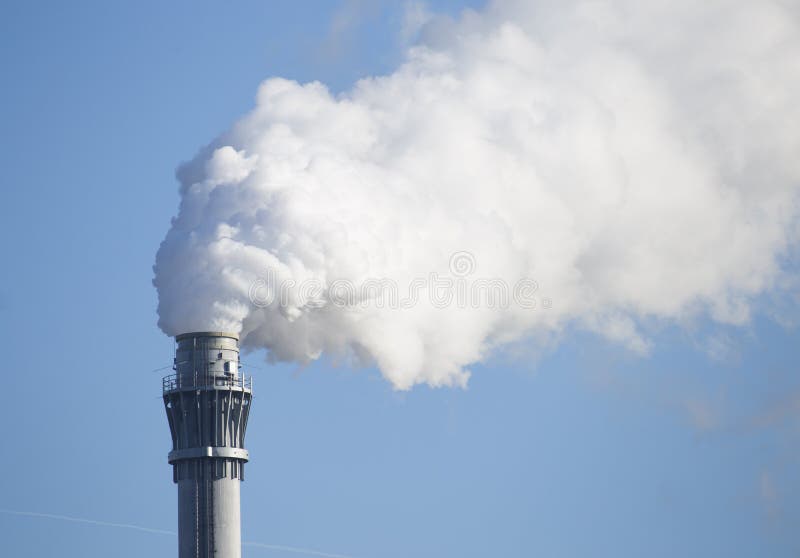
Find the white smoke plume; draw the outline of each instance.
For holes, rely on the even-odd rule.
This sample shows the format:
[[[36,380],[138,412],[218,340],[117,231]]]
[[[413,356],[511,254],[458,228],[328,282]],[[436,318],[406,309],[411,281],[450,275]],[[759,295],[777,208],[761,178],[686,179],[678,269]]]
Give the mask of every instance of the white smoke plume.
[[[745,324],[758,300],[786,278],[785,257],[797,238],[800,177],[800,12],[796,4],[775,0],[527,1],[495,1],[479,12],[467,11],[455,20],[427,14],[416,43],[393,74],[362,79],[348,91],[334,95],[322,84],[269,79],[259,87],[255,108],[178,171],[182,204],[156,257],[154,284],[159,292],[159,325],[168,335],[197,330],[240,331],[245,347],[268,349],[271,358],[304,362],[326,354],[351,356],[360,364],[377,366],[394,387],[465,385],[470,363],[480,362],[499,346],[576,327],[595,331],[636,351],[647,351],[651,343],[644,325],[704,316],[725,324]],[[441,303],[429,281],[408,304],[366,304],[360,289],[358,304],[331,304],[333,287],[390,279],[404,299],[416,279],[429,279],[432,273],[458,281],[497,280],[535,295],[531,304]],[[452,254],[462,257],[466,269],[450,269]]]

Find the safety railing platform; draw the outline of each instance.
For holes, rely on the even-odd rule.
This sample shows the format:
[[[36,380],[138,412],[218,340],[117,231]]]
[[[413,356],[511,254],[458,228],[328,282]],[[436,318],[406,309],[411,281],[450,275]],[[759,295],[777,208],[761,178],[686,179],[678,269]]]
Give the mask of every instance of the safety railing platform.
[[[224,376],[205,374],[188,375],[184,374],[171,374],[163,377],[162,382],[162,392],[166,393],[179,390],[210,389],[230,389],[248,391],[252,391],[253,377],[242,374],[228,376]]]

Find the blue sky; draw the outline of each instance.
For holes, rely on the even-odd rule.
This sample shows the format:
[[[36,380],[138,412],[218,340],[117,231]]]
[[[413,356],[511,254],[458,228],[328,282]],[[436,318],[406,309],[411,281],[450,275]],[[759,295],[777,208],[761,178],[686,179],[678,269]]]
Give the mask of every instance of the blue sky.
[[[638,357],[589,334],[568,330],[559,346],[533,353],[518,345],[475,367],[467,390],[419,388],[398,393],[374,370],[353,370],[325,359],[301,369],[293,365],[268,366],[259,352],[244,357],[255,377],[255,400],[247,439],[251,457],[241,501],[245,541],[305,548],[360,558],[471,556],[796,556],[800,550],[796,526],[800,518],[800,382],[797,377],[798,329],[758,312],[745,327],[722,327],[701,321],[689,327],[663,326],[649,357]],[[173,343],[156,328],[156,292],[152,285],[154,255],[178,206],[175,168],[252,106],[257,85],[269,76],[322,81],[338,92],[360,77],[389,72],[401,58],[401,8],[396,4],[241,2],[229,7],[216,2],[136,3],[5,3],[0,22],[3,193],[0,224],[5,271],[0,278],[0,333],[6,341],[5,403],[0,410],[6,440],[0,470],[0,508],[173,530],[176,523],[176,494],[166,460],[170,437],[160,398],[160,368],[171,365]],[[173,556],[177,545],[173,536],[115,527],[0,513],[0,535],[8,556]],[[245,556],[297,556],[280,550],[246,546]],[[434,11],[457,13],[467,2],[430,2]],[[727,350],[710,357],[715,341]]]

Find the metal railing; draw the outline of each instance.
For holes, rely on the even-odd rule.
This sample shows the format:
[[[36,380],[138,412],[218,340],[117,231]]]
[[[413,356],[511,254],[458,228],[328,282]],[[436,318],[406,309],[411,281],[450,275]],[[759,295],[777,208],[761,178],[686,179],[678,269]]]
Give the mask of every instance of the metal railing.
[[[219,376],[208,374],[197,373],[193,375],[177,374],[171,374],[163,377],[162,382],[162,392],[165,393],[176,390],[211,387],[242,389],[252,391],[252,376],[248,376],[241,374],[234,376]]]

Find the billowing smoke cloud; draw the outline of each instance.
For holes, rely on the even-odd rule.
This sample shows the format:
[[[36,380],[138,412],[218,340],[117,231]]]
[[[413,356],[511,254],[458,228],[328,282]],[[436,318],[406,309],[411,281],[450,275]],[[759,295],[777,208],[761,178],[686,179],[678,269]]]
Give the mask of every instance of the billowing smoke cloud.
[[[350,355],[363,365],[376,365],[398,390],[423,382],[434,386],[466,384],[469,367],[501,345],[561,331],[568,325],[593,330],[640,352],[651,345],[641,324],[705,315],[721,323],[746,323],[755,301],[785,276],[780,264],[796,237],[800,183],[800,28],[796,7],[780,1],[544,1],[494,2],[483,11],[427,20],[403,64],[391,75],[363,79],[343,94],[332,95],[323,84],[270,79],[260,86],[255,108],[178,172],[182,198],[179,212],[158,253],[155,268],[161,329],[169,335],[195,330],[240,331],[246,347],[265,347],[275,359],[307,361],[326,353]],[[484,294],[471,300],[479,281]]]

